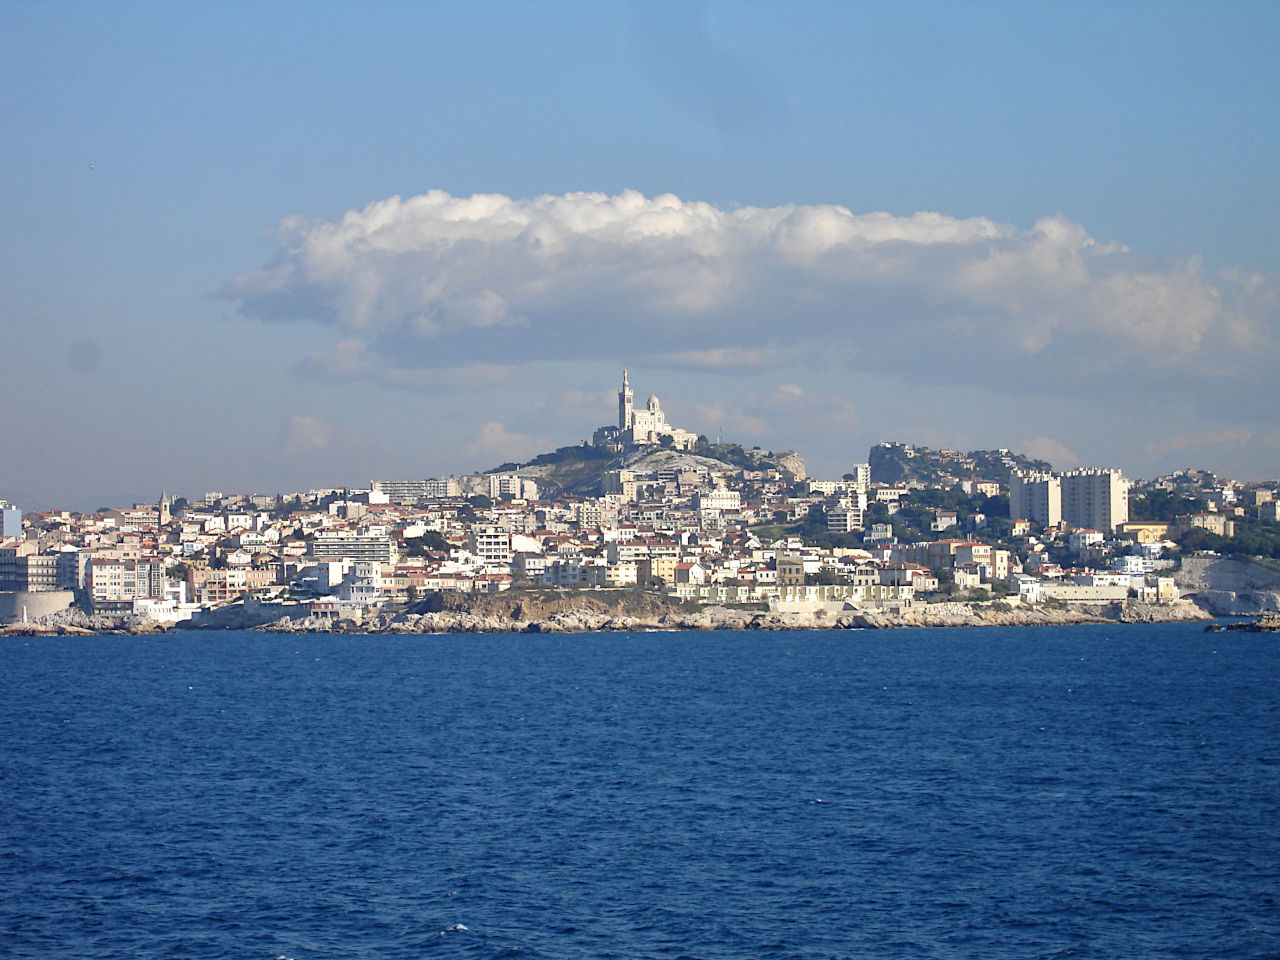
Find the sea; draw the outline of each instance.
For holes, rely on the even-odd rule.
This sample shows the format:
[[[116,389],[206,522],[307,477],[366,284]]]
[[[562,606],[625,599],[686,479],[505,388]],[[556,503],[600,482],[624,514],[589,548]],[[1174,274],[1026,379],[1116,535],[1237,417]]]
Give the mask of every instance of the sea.
[[[315,960],[430,958],[984,958],[1278,958],[1280,944],[1280,640],[1270,634],[1208,633],[1198,624],[928,630],[409,636],[180,632],[151,636],[0,639],[0,958]]]

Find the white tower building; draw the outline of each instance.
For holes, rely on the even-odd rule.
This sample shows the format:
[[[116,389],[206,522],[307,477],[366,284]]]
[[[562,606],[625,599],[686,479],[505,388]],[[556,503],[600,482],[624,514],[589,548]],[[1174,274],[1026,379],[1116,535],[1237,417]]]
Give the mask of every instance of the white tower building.
[[[1010,518],[1028,520],[1046,526],[1056,525],[1063,519],[1061,482],[1058,478],[1048,473],[1014,471],[1009,479]]]
[[[624,367],[623,374],[622,387],[618,394],[619,412],[619,419],[618,426],[620,431],[625,432],[630,429],[633,421],[634,403],[634,394],[630,386],[628,370]]]

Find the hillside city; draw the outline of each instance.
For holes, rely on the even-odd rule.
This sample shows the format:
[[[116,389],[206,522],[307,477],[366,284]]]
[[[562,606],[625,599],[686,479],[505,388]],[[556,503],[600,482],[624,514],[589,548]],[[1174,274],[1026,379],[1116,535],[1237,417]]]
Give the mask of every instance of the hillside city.
[[[839,478],[809,478],[800,456],[717,442],[669,424],[657,396],[637,407],[628,372],[624,370],[616,422],[598,429],[591,441],[481,474],[440,478],[372,480],[364,489],[333,488],[274,495],[215,492],[84,512],[29,511],[0,500],[0,622],[55,616],[63,611],[132,616],[167,625],[212,623],[226,607],[261,610],[263,616],[360,620],[374,610],[403,609],[436,593],[474,594],[524,590],[646,590],[705,605],[783,609],[817,605],[895,612],[944,599],[1017,606],[1111,603],[1128,599],[1154,604],[1183,603],[1173,573],[1184,554],[1208,552],[1280,559],[1280,504],[1277,481],[1242,483],[1192,469],[1134,484],[1117,468],[1083,468],[1060,472],[1008,450],[964,452],[883,442]]]

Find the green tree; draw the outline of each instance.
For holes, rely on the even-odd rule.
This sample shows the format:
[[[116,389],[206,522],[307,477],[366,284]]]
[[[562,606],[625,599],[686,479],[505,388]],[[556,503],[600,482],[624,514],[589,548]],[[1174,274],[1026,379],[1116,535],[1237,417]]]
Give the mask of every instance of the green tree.
[[[1152,488],[1129,498],[1130,519],[1137,521],[1158,522],[1171,522],[1179,516],[1202,512],[1208,507],[1204,500],[1158,488]]]
[[[836,571],[827,568],[823,568],[816,573],[805,575],[805,581],[806,585],[834,585],[841,582],[840,578]]]
[[[447,540],[437,531],[428,530],[420,537],[406,538],[404,542],[407,555],[413,557],[425,556],[432,552],[441,553],[448,553],[451,547]]]

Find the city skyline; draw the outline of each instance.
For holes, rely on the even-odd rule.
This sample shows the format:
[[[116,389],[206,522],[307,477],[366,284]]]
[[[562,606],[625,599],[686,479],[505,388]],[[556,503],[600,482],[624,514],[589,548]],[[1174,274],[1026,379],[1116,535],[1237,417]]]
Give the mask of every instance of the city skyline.
[[[0,495],[26,509],[94,506],[212,488],[270,491],[472,471],[586,439],[612,416],[617,369],[626,365],[684,429],[751,445],[797,449],[818,476],[838,476],[880,439],[971,449],[1012,448],[1065,468],[1107,463],[1139,478],[1193,465],[1245,480],[1274,479],[1280,460],[1280,405],[1269,379],[1277,364],[1277,173],[1280,11],[1268,4],[911,5],[891,8],[706,4],[334,6],[272,6],[10,5],[1,11],[8,184],[0,230],[6,354]]]

